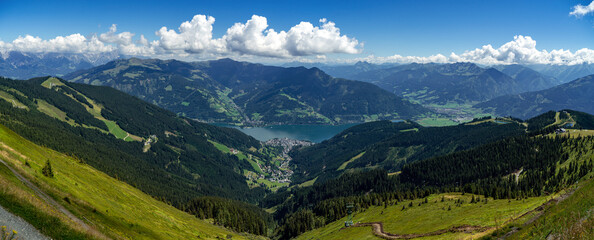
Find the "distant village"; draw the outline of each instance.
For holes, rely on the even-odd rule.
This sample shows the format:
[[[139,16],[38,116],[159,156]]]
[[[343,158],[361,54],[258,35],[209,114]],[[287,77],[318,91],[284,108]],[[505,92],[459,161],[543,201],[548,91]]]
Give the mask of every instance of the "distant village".
[[[289,169],[289,164],[292,159],[288,154],[294,147],[310,146],[315,143],[308,141],[291,139],[287,138],[275,138],[264,142],[265,145],[270,146],[279,146],[283,147],[282,156],[282,161],[278,169],[274,169],[269,166],[261,167],[263,171],[269,173],[270,175],[267,180],[280,183],[291,182],[290,179],[293,173],[293,171]],[[260,174],[259,178],[264,178],[264,176]]]

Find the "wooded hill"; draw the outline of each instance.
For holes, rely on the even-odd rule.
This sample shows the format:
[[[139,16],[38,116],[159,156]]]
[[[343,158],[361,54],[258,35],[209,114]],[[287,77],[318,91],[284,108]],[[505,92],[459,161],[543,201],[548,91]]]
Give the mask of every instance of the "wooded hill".
[[[243,174],[244,170],[255,171],[253,166],[246,160],[241,160],[235,155],[224,153],[216,148],[211,142],[222,144],[246,152],[265,163],[270,161],[273,156],[258,151],[264,148],[257,140],[235,129],[218,127],[179,117],[173,113],[111,88],[66,82],[59,79],[46,77],[23,81],[0,78],[0,112],[0,123],[32,142],[71,156],[111,176],[127,183],[158,199],[182,209],[190,201],[201,196],[216,196],[256,203],[269,191],[261,187],[249,188]],[[260,235],[266,225],[249,229]],[[257,222],[266,224],[266,220]],[[244,207],[237,205],[235,209]],[[268,164],[273,169],[274,164]]]
[[[362,211],[371,206],[389,206],[416,199],[423,199],[431,194],[451,192],[471,193],[479,195],[484,199],[520,199],[548,195],[570,186],[594,170],[594,161],[591,151],[594,141],[592,136],[575,138],[561,137],[538,137],[516,136],[483,145],[467,150],[415,162],[405,165],[399,174],[390,175],[383,169],[346,173],[335,179],[317,183],[310,187],[287,189],[286,193],[277,193],[292,196],[281,202],[263,202],[270,204],[280,204],[274,214],[282,226],[278,228],[278,234],[284,239],[292,238],[306,231],[317,228],[346,216],[346,203],[353,203],[355,211]],[[403,205],[403,210],[413,205]]]
[[[272,124],[279,123],[302,124],[331,124],[363,121],[373,119],[406,119],[428,112],[423,107],[408,102],[372,84],[335,78],[316,68],[309,69],[302,67],[287,68],[268,66],[224,59],[204,62],[184,62],[173,60],[142,59],[133,58],[113,61],[101,66],[68,74],[65,78],[71,81],[96,85],[110,86],[187,117],[207,121],[252,124]]]
[[[424,198],[430,194],[450,192],[464,192],[476,194],[495,199],[535,197],[557,192],[561,189],[567,187],[594,170],[594,161],[591,149],[594,144],[594,139],[588,130],[584,131],[579,130],[594,123],[594,117],[585,113],[569,110],[547,113],[525,122],[518,119],[501,119],[481,118],[467,124],[454,127],[441,127],[440,131],[432,130],[434,135],[455,136],[454,132],[464,132],[463,136],[469,136],[467,141],[455,137],[446,142],[447,136],[435,137],[434,144],[446,148],[457,145],[466,150],[454,149],[441,153],[435,148],[419,159],[402,165],[399,172],[388,174],[381,164],[377,167],[367,164],[349,171],[337,171],[332,168],[318,172],[317,179],[312,187],[294,186],[267,197],[261,204],[265,207],[277,206],[275,216],[281,224],[277,233],[284,238],[291,238],[309,229],[314,229],[346,216],[346,203],[353,202],[356,209],[365,209],[370,206],[392,205],[405,200]],[[375,145],[364,137],[383,132],[379,129],[395,132],[412,126],[419,127],[412,123],[402,123],[379,122],[364,124],[346,130],[335,138],[314,146],[296,151],[312,157],[332,161],[331,154],[322,155],[332,148],[333,155],[348,161],[331,165],[337,166],[346,162],[348,166],[362,158],[356,151],[351,152],[346,146],[365,147],[365,154]],[[564,127],[573,137],[581,133],[583,137],[571,138],[566,135],[556,136],[555,131]],[[351,134],[358,136],[357,141],[346,143]],[[419,129],[416,133],[423,137],[417,139],[430,138]],[[410,141],[400,135],[403,142]],[[355,160],[348,158],[353,155],[357,155]],[[386,147],[390,141],[384,141]],[[398,142],[393,142],[397,148]]]
[[[374,168],[379,167],[391,172],[399,171],[405,164],[428,158],[471,148],[486,143],[525,133],[525,127],[516,121],[508,119],[496,122],[492,119],[483,119],[482,123],[478,122],[445,127],[423,127],[416,123],[408,121],[394,123],[386,121],[367,123],[351,127],[332,138],[321,143],[308,147],[294,150],[290,153],[293,158],[292,164],[295,168],[294,181],[301,182],[317,178],[318,182],[326,179],[335,177],[343,173],[356,169]]]

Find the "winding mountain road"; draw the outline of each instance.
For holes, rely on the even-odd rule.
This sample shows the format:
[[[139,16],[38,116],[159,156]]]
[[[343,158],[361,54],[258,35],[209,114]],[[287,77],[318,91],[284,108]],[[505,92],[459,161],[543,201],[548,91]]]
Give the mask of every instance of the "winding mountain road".
[[[483,232],[489,230],[496,229],[496,227],[488,227],[467,225],[457,226],[446,229],[439,230],[431,232],[414,234],[397,234],[389,233],[384,231],[382,222],[368,222],[366,223],[356,223],[351,227],[364,227],[371,226],[373,230],[373,234],[378,237],[385,239],[409,239],[423,237],[440,235],[446,233],[451,232],[449,233],[462,232],[468,233],[477,232]],[[534,216],[530,219],[524,224],[526,225],[534,221],[541,216],[544,209],[551,204],[560,202],[567,198],[575,192],[576,188],[574,188],[569,190],[565,193],[558,196],[547,201],[541,205],[519,216],[511,218],[504,222],[502,226],[512,222],[534,212],[540,212]],[[512,230],[512,231],[505,235],[511,235],[516,230]]]
[[[473,226],[469,225],[465,225],[454,227],[449,228],[426,233],[418,234],[396,234],[385,232],[383,229],[383,222],[370,222],[368,223],[357,223],[352,227],[360,227],[371,226],[373,230],[374,235],[384,239],[408,239],[421,237],[434,236],[439,235],[450,232],[464,232],[468,233],[475,232],[482,232],[489,229],[489,227]]]

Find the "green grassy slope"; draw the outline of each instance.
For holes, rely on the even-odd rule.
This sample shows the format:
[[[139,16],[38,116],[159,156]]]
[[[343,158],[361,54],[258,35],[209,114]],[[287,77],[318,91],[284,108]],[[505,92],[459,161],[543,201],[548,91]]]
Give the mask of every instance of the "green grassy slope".
[[[552,205],[545,210],[542,216],[535,221],[524,226],[517,232],[512,235],[509,239],[544,239],[550,236],[554,238],[563,237],[567,239],[594,239],[594,212],[593,208],[594,204],[594,180],[590,179],[580,185],[573,195],[562,201]]]
[[[488,239],[511,235],[515,239],[545,239],[549,236],[571,236],[577,239],[591,239],[594,233],[591,228],[594,217],[592,206],[594,206],[593,183],[594,170],[591,163],[594,159],[594,141],[590,138],[582,138],[575,144],[559,143],[563,152],[551,169],[554,178],[547,179],[547,184],[560,182],[557,192],[533,195],[537,197],[523,197],[517,196],[510,199],[496,199],[490,198],[485,202],[485,197],[471,194],[450,193],[432,194],[426,199],[406,200],[400,201],[395,205],[391,202],[370,207],[354,214],[353,222],[383,222],[384,232],[394,234],[429,234],[441,230],[448,230],[458,226],[476,226],[473,231],[456,231],[427,237],[422,239],[474,239],[481,237]],[[323,227],[300,235],[299,239],[340,239],[355,236],[359,239],[374,239],[373,233],[370,227],[354,227],[342,230],[346,216]],[[524,171],[516,171],[520,183],[532,177],[525,164]],[[481,198],[478,203],[472,203],[471,198]],[[422,164],[432,160],[423,160],[412,165]],[[461,172],[469,172],[465,169],[457,167]],[[430,180],[424,180],[424,184],[431,184]],[[574,194],[575,186],[581,186]],[[467,160],[466,164],[471,165],[473,161]],[[551,140],[558,137],[550,135]],[[545,187],[544,191],[552,191]],[[447,164],[452,163],[439,160]],[[531,147],[542,148],[535,145]]]
[[[85,107],[86,111],[96,119],[103,122],[107,127],[108,132],[116,137],[116,138],[128,141],[142,141],[142,138],[131,134],[121,129],[117,122],[105,118],[101,113],[103,107],[90,98],[79,92],[71,87],[66,85],[57,78],[50,77],[40,84],[49,89],[57,88],[56,91],[67,91],[64,94],[70,97],[74,101]],[[69,120],[62,116],[66,114],[52,105],[42,100],[38,101],[38,107],[40,110],[45,109],[44,113],[63,121],[69,122]],[[85,127],[84,123],[80,123]]]
[[[472,197],[479,197],[478,195],[454,193],[432,195],[428,197],[428,203],[424,203],[424,199],[413,200],[413,206],[409,207],[410,200],[386,207],[376,206],[359,213],[354,213],[353,222],[382,222],[385,232],[396,234],[403,234],[426,233],[463,225],[487,227],[491,228],[518,217],[546,202],[546,197],[537,197],[519,200],[494,200],[490,197],[487,202],[470,203]],[[321,228],[303,234],[297,239],[355,239],[350,236],[357,236],[357,239],[376,239],[370,227],[352,227],[352,229],[343,229],[346,216]],[[456,238],[472,236],[479,233],[457,233]],[[458,206],[455,201],[463,199],[464,203]],[[440,202],[443,196],[445,202]],[[485,199],[481,195],[481,200]]]
[[[133,187],[107,175],[75,159],[49,149],[38,146],[19,136],[5,127],[0,125],[1,158],[43,189],[68,209],[83,219],[88,220],[93,227],[109,236],[130,239],[187,239],[199,237],[209,239],[220,237],[226,237],[229,233],[235,238],[243,238],[223,228],[215,226],[157,200]],[[40,172],[46,160],[50,160],[55,174],[54,178],[45,177]],[[28,191],[23,185],[18,183],[8,171],[0,171],[0,177],[6,181],[14,182],[13,185]],[[14,206],[3,206],[10,209]],[[68,197],[68,201],[63,200]]]

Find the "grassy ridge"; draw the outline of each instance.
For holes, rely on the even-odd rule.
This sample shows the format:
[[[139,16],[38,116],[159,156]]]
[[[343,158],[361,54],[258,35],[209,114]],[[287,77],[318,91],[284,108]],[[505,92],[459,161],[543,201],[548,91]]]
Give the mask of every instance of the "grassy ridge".
[[[117,138],[127,141],[141,141],[141,138],[133,135],[131,135],[122,129],[120,127],[115,121],[109,120],[102,116],[101,112],[104,108],[88,97],[61,82],[58,78],[49,78],[41,84],[43,86],[47,88],[52,89],[55,85],[63,88],[67,88],[74,93],[71,94],[65,93],[64,94],[72,98],[72,100],[77,102],[84,106],[87,111],[97,119],[105,123],[108,128],[108,131]],[[47,114],[63,121],[67,121],[65,117],[61,117],[62,114],[54,110],[60,110],[51,105],[42,102],[39,106],[40,110],[47,109],[46,111],[41,111]],[[81,102],[74,96],[72,94],[77,94],[89,103],[93,108]]]
[[[143,193],[138,190],[84,164],[80,163],[75,159],[43,147],[38,146],[22,138],[5,127],[0,125],[0,141],[4,143],[2,147],[2,158],[51,195],[67,208],[78,216],[91,222],[98,230],[111,236],[115,235],[120,237],[132,239],[187,239],[199,237],[210,239],[220,237],[225,237],[230,234],[238,238],[242,237],[222,228],[197,219],[191,215],[180,211]],[[41,168],[47,159],[51,161],[55,177],[50,179],[41,175]],[[10,175],[5,170],[0,172],[5,179],[10,179]],[[3,202],[9,210],[14,206],[9,202]],[[25,162],[32,166],[27,167]]]
[[[220,143],[209,140],[209,142],[213,144],[217,149],[224,153],[228,154],[232,154],[237,156],[239,160],[244,160],[248,162],[252,167],[255,172],[262,174],[265,174],[262,170],[254,160],[247,156],[242,152],[238,150],[234,150],[238,152],[236,153],[231,153],[231,149],[228,147]]]
[[[486,227],[494,227],[502,224],[506,221],[517,217],[537,207],[546,202],[546,197],[538,197],[519,200],[494,200],[490,197],[487,202],[470,203],[472,196],[479,197],[476,195],[455,193],[434,194],[427,198],[428,203],[424,203],[424,199],[404,201],[392,206],[382,207],[371,207],[365,211],[354,214],[353,222],[384,222],[384,232],[396,234],[426,233],[463,225],[468,225]],[[298,239],[376,239],[370,227],[355,227],[347,229],[343,229],[346,217],[329,224],[324,227],[306,233],[298,237]],[[450,233],[446,237],[460,238],[474,235],[470,233]],[[459,198],[465,202],[458,206],[456,202]],[[434,236],[443,239],[446,235]],[[413,203],[412,207],[408,207],[411,201]],[[445,202],[440,202],[443,196]]]
[[[509,239],[544,239],[549,236],[558,237],[562,236],[568,239],[594,239],[594,209],[591,207],[594,206],[594,180],[589,179],[572,195],[566,199],[546,209],[541,217],[532,223],[526,226],[514,235]]]
[[[33,193],[19,188],[20,181],[14,177],[8,168],[0,164],[0,193],[0,205],[4,206],[11,212],[31,224],[43,234],[54,239],[86,239],[97,238],[94,236],[85,234],[85,232],[69,224],[66,219],[56,216],[55,212],[49,211],[49,208],[39,208],[39,206],[45,206],[39,199],[34,197]],[[28,200],[23,196],[30,196]]]

